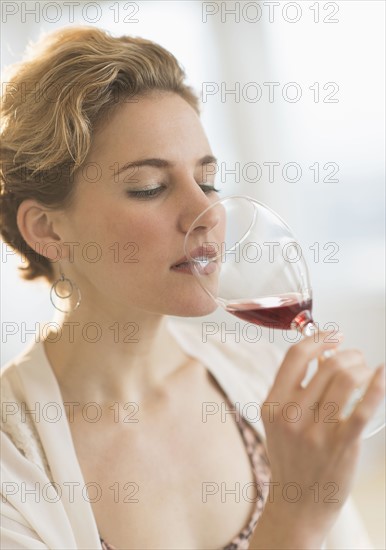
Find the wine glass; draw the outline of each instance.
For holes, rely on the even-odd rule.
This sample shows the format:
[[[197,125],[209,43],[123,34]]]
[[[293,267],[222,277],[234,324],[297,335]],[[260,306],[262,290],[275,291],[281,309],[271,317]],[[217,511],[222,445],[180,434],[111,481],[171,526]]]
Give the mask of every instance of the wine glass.
[[[220,199],[201,212],[191,225],[186,235],[184,244],[185,252],[191,270],[205,292],[220,306],[230,313],[246,321],[265,327],[285,330],[296,329],[304,336],[317,335],[318,329],[312,318],[312,292],[308,269],[300,246],[289,227],[281,218],[267,206],[248,196],[234,195]],[[362,438],[369,438],[385,426],[385,402],[383,402],[362,433]],[[365,392],[366,387],[354,391],[341,416],[347,417]],[[328,350],[323,357],[330,356]]]

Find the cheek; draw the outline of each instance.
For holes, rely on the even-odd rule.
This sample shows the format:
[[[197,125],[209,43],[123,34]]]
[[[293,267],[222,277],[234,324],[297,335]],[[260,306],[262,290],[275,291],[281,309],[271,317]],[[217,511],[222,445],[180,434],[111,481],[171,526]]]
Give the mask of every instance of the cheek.
[[[165,241],[168,228],[157,217],[146,212],[138,213],[125,214],[127,215],[117,220],[117,216],[110,216],[105,221],[105,225],[104,238],[111,242],[118,243],[122,247],[129,246],[137,248],[141,256],[146,257],[149,253],[156,254],[162,247],[162,243]]]
[[[87,277],[91,276],[94,280],[103,279],[109,276],[116,278],[122,277],[122,273],[126,273],[129,278],[136,277],[147,279],[155,274],[158,266],[167,265],[170,259],[183,253],[178,248],[175,233],[173,236],[173,218],[163,210],[152,208],[148,205],[128,203],[123,199],[112,203],[105,199],[101,202],[84,200],[69,221],[68,226],[71,232],[67,241],[76,242],[74,249],[74,260],[79,271]]]
[[[102,219],[98,225],[96,237],[107,260],[104,264],[104,268],[118,273],[129,272],[134,276],[141,274],[147,277],[154,274],[154,270],[169,258],[172,253],[171,249],[173,245],[172,225],[169,220],[148,209],[138,207],[135,212],[133,208],[107,213],[105,212]]]

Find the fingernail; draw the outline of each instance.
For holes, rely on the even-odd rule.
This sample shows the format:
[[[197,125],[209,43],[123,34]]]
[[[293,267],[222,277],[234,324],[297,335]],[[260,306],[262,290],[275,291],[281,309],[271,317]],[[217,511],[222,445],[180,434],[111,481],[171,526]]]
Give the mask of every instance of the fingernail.
[[[333,330],[334,331],[326,331],[325,333],[326,335],[323,339],[323,343],[328,344],[337,344],[341,343],[344,338],[344,336],[342,332],[337,332]]]
[[[324,350],[322,354],[322,358],[325,360],[330,358],[334,356],[336,352],[334,349],[326,349],[328,350]]]

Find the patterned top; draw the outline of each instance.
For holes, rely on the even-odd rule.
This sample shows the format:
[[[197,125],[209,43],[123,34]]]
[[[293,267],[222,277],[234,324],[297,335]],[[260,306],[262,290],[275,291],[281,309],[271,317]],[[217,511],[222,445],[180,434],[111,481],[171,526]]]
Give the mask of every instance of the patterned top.
[[[224,547],[220,550],[247,550],[249,547],[249,543],[268,496],[269,488],[268,482],[270,481],[270,471],[269,462],[265,447],[262,442],[260,437],[243,416],[236,411],[235,417],[237,425],[241,433],[251,462],[258,495],[256,499],[256,504],[249,521],[245,527]],[[100,537],[102,550],[116,550],[116,547],[110,544]],[[234,404],[228,402],[234,410],[235,410]]]

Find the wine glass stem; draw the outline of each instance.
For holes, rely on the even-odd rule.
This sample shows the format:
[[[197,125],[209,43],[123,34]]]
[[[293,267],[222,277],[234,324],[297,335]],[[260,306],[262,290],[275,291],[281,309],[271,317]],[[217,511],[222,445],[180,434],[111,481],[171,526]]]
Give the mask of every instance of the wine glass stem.
[[[298,328],[302,335],[306,337],[308,336],[312,336],[314,334],[318,332],[318,328],[316,324],[312,321],[309,321],[304,324],[299,326]]]

